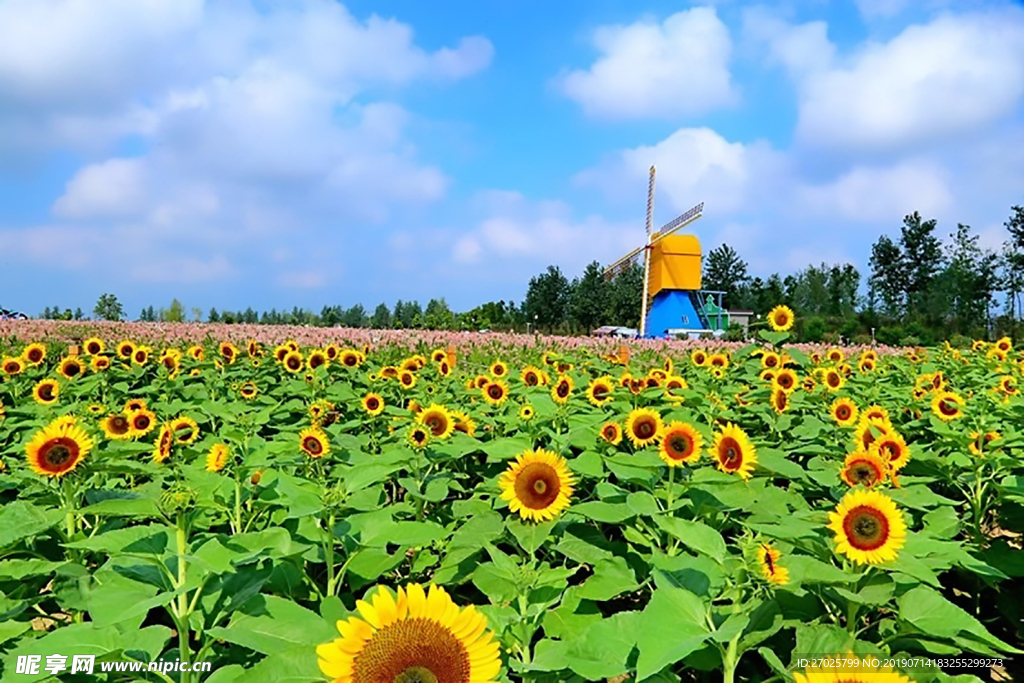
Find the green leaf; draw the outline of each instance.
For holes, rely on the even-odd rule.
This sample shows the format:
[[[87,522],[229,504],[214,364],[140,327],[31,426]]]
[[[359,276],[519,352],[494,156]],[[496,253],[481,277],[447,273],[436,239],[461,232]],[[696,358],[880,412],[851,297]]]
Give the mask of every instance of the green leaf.
[[[603,477],[604,469],[602,458],[598,452],[591,450],[586,450],[578,456],[568,461],[570,468],[575,472],[585,477],[595,478],[599,478]]]
[[[155,518],[159,516],[159,511],[155,502],[148,498],[113,498],[96,503],[83,508],[80,512],[84,515],[92,515],[114,517],[120,516],[127,517],[138,517]]]
[[[156,524],[150,524],[103,532],[89,538],[65,544],[69,547],[89,550],[113,555],[122,552],[126,552],[134,554],[147,554],[160,555],[166,550],[168,543],[169,527]]]
[[[555,524],[554,520],[538,523],[528,522],[517,517],[510,517],[505,525],[516,539],[520,547],[526,552],[531,554],[537,551],[548,537]]]
[[[630,493],[627,497],[626,504],[632,511],[638,515],[648,515],[652,516],[658,514],[660,511],[654,496],[647,492],[643,491]]]
[[[899,616],[924,634],[946,638],[953,638],[963,633],[970,634],[982,642],[999,651],[1011,653],[1024,653],[989,633],[976,618],[948,600],[935,590],[926,586],[917,586],[898,598]]]
[[[23,500],[15,500],[0,507],[0,548],[4,548],[24,538],[37,536],[51,528],[64,518],[64,512],[60,509],[54,508],[46,509]]]
[[[656,517],[658,526],[693,550],[709,557],[720,563],[724,561],[727,553],[725,541],[718,531],[700,522],[696,522],[673,517]]]
[[[324,680],[323,674],[319,669],[316,656],[311,656],[309,647],[306,646],[270,654],[234,680],[234,683],[265,683],[270,680],[276,683],[311,683]]]
[[[566,650],[570,670],[590,681],[606,679],[627,671],[627,661],[636,644],[637,628],[641,613],[633,611],[617,613],[591,625],[581,634],[567,643]]]
[[[217,627],[207,630],[211,636],[268,655],[304,646],[311,652],[318,645],[338,637],[337,632],[319,615],[287,599],[271,595],[260,595],[246,604],[241,612],[236,612],[227,627]]]
[[[493,561],[479,565],[473,573],[472,578],[473,584],[479,589],[494,603],[498,604],[511,601],[519,592],[516,577],[509,572],[499,568]]]
[[[654,591],[638,622],[637,642],[639,653],[636,678],[638,682],[655,675],[668,665],[676,663],[702,646],[710,634],[706,619],[707,606],[698,596],[684,589],[663,587]]]
[[[594,574],[583,583],[576,593],[582,598],[598,601],[608,600],[621,594],[635,590],[639,585],[636,580],[634,573],[624,558],[616,556],[610,559],[603,560],[594,566]]]
[[[5,579],[20,580],[32,576],[45,576],[50,574],[60,567],[64,566],[67,563],[61,562],[51,562],[46,560],[34,559],[28,560],[8,560],[0,561],[0,579]]]
[[[4,621],[0,623],[0,645],[19,636],[23,633],[31,629],[31,622]]]
[[[795,462],[788,460],[783,452],[776,449],[764,448],[759,448],[757,454],[757,466],[767,471],[786,479],[798,481],[804,481],[808,478],[805,469]]]
[[[625,503],[609,503],[601,501],[591,501],[569,507],[570,511],[596,521],[606,523],[619,523],[636,515]]]

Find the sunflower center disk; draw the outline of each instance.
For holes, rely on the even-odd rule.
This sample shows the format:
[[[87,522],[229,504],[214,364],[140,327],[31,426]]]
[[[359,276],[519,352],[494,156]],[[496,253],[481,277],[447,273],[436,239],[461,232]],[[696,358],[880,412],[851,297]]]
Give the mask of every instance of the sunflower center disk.
[[[888,539],[889,533],[889,524],[884,515],[878,510],[865,506],[860,506],[850,511],[846,516],[844,524],[849,543],[856,549],[867,551],[874,550],[884,545]]]
[[[469,683],[471,670],[469,656],[464,646],[450,631],[433,620],[420,618],[400,620],[376,632],[354,660],[352,683]]]
[[[871,484],[875,483],[876,475],[874,468],[866,463],[859,463],[851,467],[850,476],[853,481],[870,485]]]
[[[670,447],[670,457],[677,459],[682,459],[686,457],[690,454],[692,443],[687,437],[681,435],[677,435],[671,438],[669,445]]]
[[[544,463],[533,463],[525,466],[516,479],[515,486],[516,495],[524,507],[532,509],[547,509],[557,498],[560,491],[560,486],[558,474],[553,467]]]
[[[721,459],[722,465],[728,469],[737,469],[742,463],[742,454],[738,443],[732,438],[728,438],[723,441],[721,449]]]
[[[635,432],[638,437],[645,439],[652,437],[655,432],[654,424],[649,421],[641,421],[636,424]]]
[[[45,453],[43,457],[46,463],[52,467],[57,468],[61,467],[73,459],[74,455],[70,444],[64,443],[65,440],[61,439],[52,445]]]
[[[318,439],[311,437],[307,437],[305,442],[305,446],[306,450],[312,453],[316,454],[321,452],[322,448],[320,443]]]

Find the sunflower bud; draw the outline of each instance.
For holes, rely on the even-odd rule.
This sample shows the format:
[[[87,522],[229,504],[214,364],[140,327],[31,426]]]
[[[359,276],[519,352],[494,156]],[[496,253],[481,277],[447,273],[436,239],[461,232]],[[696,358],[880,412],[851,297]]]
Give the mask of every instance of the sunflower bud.
[[[322,495],[322,499],[325,507],[334,508],[342,506],[347,498],[347,493],[339,484],[332,487],[325,489]]]
[[[179,485],[163,493],[160,499],[160,505],[166,513],[173,513],[186,510],[190,508],[194,505],[196,498],[195,492],[190,488],[183,485]]]
[[[250,479],[250,484],[254,486],[260,485],[259,484],[263,474],[262,470],[258,470],[253,473]]]

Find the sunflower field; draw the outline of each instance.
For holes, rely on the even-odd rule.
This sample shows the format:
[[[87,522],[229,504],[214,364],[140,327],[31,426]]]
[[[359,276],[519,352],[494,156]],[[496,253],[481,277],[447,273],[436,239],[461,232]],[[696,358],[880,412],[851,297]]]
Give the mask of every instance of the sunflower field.
[[[958,349],[831,348],[789,345],[784,323],[749,345],[712,342],[598,342],[517,335],[393,333],[371,337],[368,331],[278,329],[280,340],[257,328],[188,325],[188,335],[147,324],[46,329],[8,323],[0,340],[0,681],[475,683],[494,681],[893,681],[1020,681],[1024,632],[1024,404],[1019,391],[1024,362],[1009,338]],[[171,671],[100,672],[101,662],[208,662]],[[49,656],[95,655],[93,673],[45,670]],[[35,673],[17,669],[33,654],[44,663]]]

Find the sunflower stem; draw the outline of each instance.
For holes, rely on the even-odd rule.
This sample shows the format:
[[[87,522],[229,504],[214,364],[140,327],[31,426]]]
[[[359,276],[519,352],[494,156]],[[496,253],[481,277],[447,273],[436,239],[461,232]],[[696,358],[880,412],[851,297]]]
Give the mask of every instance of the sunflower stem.
[[[189,602],[186,588],[187,580],[187,567],[185,557],[188,551],[185,515],[184,510],[178,510],[176,520],[177,566],[177,588],[180,592],[178,597],[177,614],[177,622],[179,641],[179,656],[183,662],[191,664],[191,656],[189,646]],[[181,676],[181,683],[190,683],[191,679],[190,672],[182,671]]]
[[[670,515],[674,515],[673,511],[674,495],[674,489],[675,467],[669,466],[669,474],[667,496],[667,511]]]
[[[325,555],[327,566],[327,585],[326,594],[332,597],[335,593],[335,569],[334,546],[333,530],[335,523],[335,516],[332,511],[328,516],[326,534]]]
[[[238,534],[242,532],[241,509],[241,484],[236,468],[235,477],[234,515],[233,524],[233,533]]]

